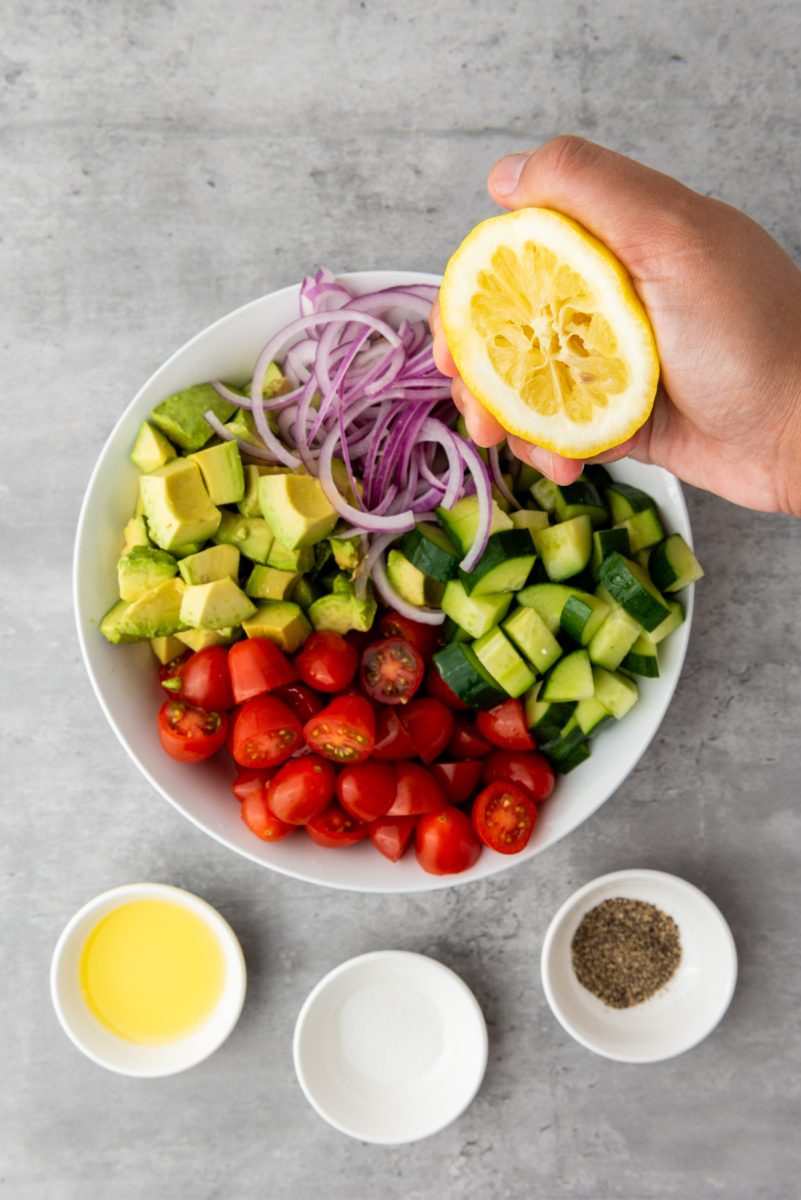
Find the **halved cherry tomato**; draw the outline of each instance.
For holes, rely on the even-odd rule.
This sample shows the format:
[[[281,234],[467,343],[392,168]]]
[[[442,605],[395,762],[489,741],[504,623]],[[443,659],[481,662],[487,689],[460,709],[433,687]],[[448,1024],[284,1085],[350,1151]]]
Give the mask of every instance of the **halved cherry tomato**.
[[[491,752],[492,746],[489,741],[479,735],[474,725],[462,718],[456,717],[454,723],[454,729],[447,747],[447,757],[460,760],[484,757]]]
[[[461,873],[474,865],[481,852],[481,843],[474,830],[469,817],[460,809],[450,806],[438,812],[420,817],[416,828],[415,847],[418,861],[426,872],[438,875]]]
[[[367,824],[357,820],[345,812],[335,801],[311,820],[306,826],[306,831],[315,843],[326,848],[339,848],[353,845],[370,836]]]
[[[485,788],[475,800],[472,812],[472,821],[475,831],[482,842],[495,851],[505,854],[514,854],[523,850],[531,837],[537,813],[536,804],[523,789],[515,784],[506,782],[495,782]]]
[[[332,761],[343,764],[363,761],[370,756],[375,740],[375,713],[367,700],[357,695],[339,696],[332,701],[306,724],[303,731],[306,742],[311,749]]]
[[[382,705],[377,709],[375,743],[372,754],[373,758],[384,761],[399,761],[414,757],[416,752],[413,742],[400,720],[397,709]]]
[[[418,818],[414,816],[401,817],[384,817],[371,822],[369,826],[369,836],[376,849],[391,861],[396,862],[404,855],[412,838]]]
[[[431,698],[422,698],[411,702],[408,706],[399,712],[401,722],[408,733],[414,746],[414,752],[427,764],[434,761],[448,744],[453,733],[454,723],[453,714],[443,703]]]
[[[229,720],[227,713],[209,712],[190,706],[180,699],[167,700],[161,707],[158,716],[158,730],[162,746],[168,755],[183,763],[197,763],[210,758],[225,744]]]
[[[303,725],[323,708],[323,701],[313,690],[304,683],[292,682],[275,689],[272,694],[283,702],[293,711]]]
[[[463,702],[444,681],[436,668],[432,666],[427,672],[424,685],[424,690],[427,695],[442,702],[453,711],[460,712],[470,711],[470,706]]]
[[[537,752],[505,750],[497,749],[483,761],[483,779],[485,784],[500,782],[512,783],[522,788],[536,803],[545,800],[552,792],[555,782],[555,775],[552,767],[544,755]]]
[[[238,711],[234,719],[233,744],[233,757],[239,765],[254,768],[276,766],[287,760],[302,743],[302,727],[299,720],[287,705],[270,695],[259,695],[245,702]]]
[[[232,786],[232,794],[242,803],[250,793],[260,787],[266,785],[275,773],[275,768],[265,768],[260,770],[248,769],[240,770]]]
[[[443,808],[447,804],[444,792],[429,770],[413,762],[401,762],[396,769],[396,792],[391,806],[387,812],[387,816],[410,816],[433,812]]]
[[[295,680],[297,676],[295,669],[280,649],[268,638],[249,638],[234,644],[230,649],[228,662],[234,697],[237,704]]]
[[[350,684],[358,668],[359,662],[358,652],[342,635],[331,631],[317,631],[309,636],[295,659],[295,668],[302,681],[309,686],[325,693],[338,693]]]
[[[397,785],[396,772],[393,766],[388,763],[370,761],[347,766],[341,771],[336,782],[336,794],[343,808],[348,814],[361,821],[371,821],[386,814],[394,801]]]
[[[288,823],[297,825],[306,824],[330,803],[334,795],[336,778],[334,770],[330,763],[313,753],[286,763],[277,771],[267,788],[267,803],[276,816]]]
[[[518,699],[510,699],[488,711],[479,711],[476,718],[477,730],[492,744],[501,748],[515,750],[532,750],[536,748],[536,744],[526,725],[524,708]]]
[[[243,801],[241,809],[241,817],[250,830],[262,840],[273,842],[282,840],[296,832],[297,826],[280,820],[271,810],[267,802],[266,790],[263,786],[259,786],[248,794]]]
[[[183,667],[190,655],[190,651],[186,650],[185,652],[177,656],[159,668],[159,680],[163,688],[170,694],[176,694],[180,692],[181,682],[181,674]]]
[[[436,762],[431,764],[429,769],[451,804],[462,804],[472,796],[478,787],[482,773],[482,762],[478,760],[464,760],[453,762]]]
[[[373,699],[384,704],[405,704],[418,690],[424,677],[425,665],[420,652],[409,642],[402,638],[395,637],[374,643],[363,652],[361,664],[361,683],[366,693]]]
[[[190,705],[212,711],[228,710],[234,707],[234,701],[228,664],[228,648],[221,646],[210,646],[193,653],[181,664],[179,684],[174,693]]]
[[[394,612],[390,611],[379,620],[378,631],[384,639],[400,638],[412,644],[427,661],[439,646],[439,631],[437,627],[418,622]]]

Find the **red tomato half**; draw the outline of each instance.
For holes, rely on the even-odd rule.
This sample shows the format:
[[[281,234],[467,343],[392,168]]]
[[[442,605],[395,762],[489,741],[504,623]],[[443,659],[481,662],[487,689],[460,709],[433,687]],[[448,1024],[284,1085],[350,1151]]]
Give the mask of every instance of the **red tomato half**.
[[[477,790],[482,774],[482,762],[478,760],[463,760],[454,762],[440,762],[432,763],[429,769],[451,804],[461,804],[468,800]]]
[[[366,693],[373,699],[384,704],[405,704],[418,691],[424,676],[425,666],[422,656],[412,643],[397,637],[375,642],[363,652],[361,666],[361,683]]]
[[[454,729],[447,748],[448,758],[459,759],[465,759],[482,758],[491,752],[493,746],[480,735],[472,724],[463,718],[457,717],[454,722]]]
[[[287,705],[270,695],[259,695],[245,702],[235,715],[232,744],[234,760],[242,766],[257,768],[276,766],[288,759],[302,743],[302,727],[299,720]]]
[[[208,712],[189,706],[181,700],[167,700],[161,707],[158,716],[158,730],[162,746],[168,755],[183,763],[194,763],[203,761],[211,757],[225,744],[229,720],[227,713]]]
[[[303,725],[324,707],[320,696],[304,683],[292,682],[275,689],[272,694],[283,702],[293,711]]]
[[[395,796],[387,816],[410,816],[438,811],[446,805],[446,797],[439,784],[427,769],[414,762],[402,762],[396,767],[397,783]]]
[[[275,768],[266,768],[261,770],[247,769],[241,770],[234,781],[232,788],[232,794],[242,803],[251,792],[268,783],[275,773]]]
[[[445,682],[435,667],[431,667],[426,674],[424,689],[426,694],[443,703],[452,710],[456,712],[470,712],[470,707],[459,698]]]
[[[536,802],[544,801],[552,792],[555,781],[555,775],[553,769],[545,756],[537,752],[503,750],[497,749],[483,763],[483,779],[485,784],[500,782],[512,783],[520,787]]]
[[[273,842],[285,839],[296,831],[297,826],[282,821],[272,812],[268,805],[265,788],[261,786],[249,792],[242,804],[241,815],[243,820],[250,830],[262,840]]]
[[[368,837],[369,831],[367,824],[350,817],[337,803],[333,803],[312,819],[306,826],[307,834],[319,845],[326,848],[339,848],[353,845]]]
[[[367,700],[357,695],[348,695],[336,698],[306,724],[303,731],[306,742],[311,749],[332,761],[343,764],[363,761],[369,757],[375,742],[375,713]]]
[[[234,707],[234,701],[228,664],[228,648],[221,646],[210,646],[194,653],[181,665],[179,698],[194,706],[214,711],[228,710]]]
[[[398,761],[413,758],[416,752],[410,736],[401,722],[396,709],[380,705],[376,715],[376,731],[373,758],[386,761]]]
[[[369,836],[376,849],[391,861],[396,862],[404,855],[412,838],[417,822],[417,817],[413,816],[386,817],[373,821],[369,826]]]
[[[295,669],[277,645],[265,638],[248,638],[233,645],[229,651],[228,663],[235,700],[237,704],[287,683],[294,681],[297,677]]]
[[[468,817],[460,809],[450,806],[438,812],[420,817],[416,830],[415,848],[418,861],[426,872],[438,875],[461,873],[474,865],[481,852],[481,844]]]
[[[283,821],[297,825],[306,824],[330,803],[334,795],[336,778],[334,770],[329,762],[312,754],[285,763],[270,781],[267,791],[267,802],[273,813]]]
[[[338,693],[350,684],[358,670],[359,658],[357,650],[340,634],[328,631],[320,631],[311,634],[295,659],[295,667],[302,681],[309,686],[325,693]]]
[[[453,714],[443,703],[431,698],[423,698],[413,701],[399,713],[401,722],[407,731],[414,746],[414,752],[427,764],[434,761],[448,744],[453,732],[454,724]]]
[[[427,661],[439,647],[439,627],[417,622],[392,611],[381,618],[378,624],[378,630],[383,638],[400,638],[412,644]]]
[[[536,744],[526,725],[524,708],[518,699],[511,699],[490,710],[478,712],[476,719],[477,730],[491,743],[501,748],[513,750],[534,750]]]
[[[508,782],[495,782],[485,788],[476,799],[472,811],[473,826],[480,840],[493,850],[505,854],[514,854],[523,850],[531,837],[537,813],[536,804],[522,788]]]
[[[394,801],[397,783],[395,767],[388,763],[369,761],[345,767],[340,773],[336,782],[337,796],[343,808],[348,814],[361,821],[371,821],[386,814]]]

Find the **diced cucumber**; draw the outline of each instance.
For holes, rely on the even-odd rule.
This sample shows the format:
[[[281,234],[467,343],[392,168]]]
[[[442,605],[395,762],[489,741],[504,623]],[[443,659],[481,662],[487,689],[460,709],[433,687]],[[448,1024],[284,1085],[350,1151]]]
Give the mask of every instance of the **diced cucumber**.
[[[585,466],[582,474],[588,478],[596,487],[601,495],[605,495],[605,489],[614,482],[609,472],[603,465],[597,464],[590,464]]]
[[[473,643],[473,650],[477,658],[497,683],[512,697],[519,697],[532,686],[535,680],[534,673],[507,638],[499,627],[495,627]]]
[[[411,604],[421,607],[439,604],[442,597],[443,584],[427,575],[411,563],[402,552],[392,548],[387,554],[386,567],[387,578],[400,596]]]
[[[510,517],[515,528],[518,529],[528,529],[533,543],[534,532],[549,526],[549,518],[547,513],[541,510],[525,509],[510,512]]]
[[[561,733],[547,743],[543,744],[541,748],[555,768],[562,773],[567,773],[586,760],[590,755],[590,748],[585,735],[572,716]]]
[[[585,700],[594,694],[591,664],[587,651],[583,649],[574,651],[558,661],[546,677],[541,695],[543,700],[560,702]]]
[[[512,593],[501,593],[478,596],[468,596],[460,580],[451,580],[446,585],[440,603],[442,610],[474,638],[481,637],[490,629],[501,621],[508,611],[513,598]]]
[[[551,702],[538,699],[543,681],[539,681],[526,695],[524,702],[527,725],[536,736],[539,742],[543,743],[557,737],[577,706],[575,702]]]
[[[558,488],[558,486],[549,479],[543,476],[533,483],[530,489],[530,493],[539,506],[548,513],[552,513],[555,511]]]
[[[560,627],[561,612],[569,597],[576,594],[576,590],[566,585],[547,583],[538,583],[527,587],[517,595],[518,605],[533,608],[542,618],[551,633],[556,634]]]
[[[479,522],[479,510],[478,499],[474,494],[458,500],[450,510],[440,507],[436,511],[437,519],[456,544],[460,547],[463,555],[468,552],[475,540]],[[490,534],[513,528],[511,520],[493,500]]]
[[[656,587],[661,591],[676,592],[703,577],[704,572],[693,552],[681,535],[677,533],[666,538],[652,549],[649,560],[649,571]]]
[[[614,529],[600,530],[593,533],[593,547],[591,561],[591,566],[593,573],[597,577],[601,564],[608,555],[615,552],[628,556],[630,552],[628,532],[623,526]]]
[[[603,624],[590,641],[587,648],[592,662],[602,667],[613,670],[619,666],[623,659],[642,632],[641,625],[616,604],[612,603],[610,612]],[[608,593],[603,598],[608,598]]]
[[[522,496],[528,495],[533,484],[542,478],[542,473],[528,464],[518,460],[518,472],[514,482],[514,490],[517,495]]]
[[[639,693],[636,683],[632,680],[616,672],[611,672],[597,666],[592,667],[592,676],[595,696],[617,720],[622,719],[638,701]]]
[[[434,655],[433,661],[442,679],[464,703],[481,708],[492,708],[505,701],[508,697],[478,659],[470,646],[460,642],[452,642]]]
[[[577,703],[572,719],[587,737],[596,733],[613,719],[609,709],[594,695]]]
[[[538,673],[544,673],[561,657],[562,649],[560,645],[536,610],[532,608],[518,607],[503,623],[503,630]]]
[[[444,642],[448,643],[454,641],[459,641],[463,642],[472,640],[469,632],[460,626],[450,617],[447,616],[442,626],[442,637]]]
[[[576,592],[567,598],[560,615],[560,626],[569,636],[582,645],[587,646],[594,635],[604,622],[610,611],[609,605],[599,598],[587,592]]]
[[[445,530],[438,525],[427,523],[421,523],[404,535],[400,545],[400,549],[412,565],[433,579],[445,582],[456,576],[461,555],[459,550]]]
[[[562,522],[580,515],[587,515],[595,527],[608,524],[610,519],[609,512],[594,484],[583,476],[572,484],[558,486],[556,490],[554,513],[558,521]]]
[[[605,486],[605,496],[611,511],[613,523],[618,524],[635,513],[656,507],[652,497],[635,486],[617,481],[612,481]]]
[[[541,530],[534,534],[535,547],[540,555],[549,578],[557,582],[575,575],[586,567],[590,559],[592,547],[592,526],[588,516],[582,515]]]
[[[615,601],[646,630],[653,630],[669,616],[667,605],[644,570],[637,564],[615,552],[606,558],[601,566],[599,574],[601,582]]]
[[[473,597],[500,592],[517,592],[524,586],[536,558],[531,536],[527,531],[514,528],[494,535],[489,538],[485,551],[471,572],[459,571],[459,577],[467,593]]]
[[[616,525],[615,528],[626,529],[629,539],[631,553],[635,553],[655,545],[663,539],[665,535],[664,529],[655,507],[649,507],[633,514]]]
[[[683,605],[677,600],[667,600],[670,615],[663,622],[652,631],[644,632],[643,637],[648,641],[657,645],[675,629],[682,624],[685,618],[685,611]]]
[[[655,678],[659,676],[658,652],[656,644],[649,642],[643,633],[634,643],[620,664],[622,668],[632,673],[645,677]]]

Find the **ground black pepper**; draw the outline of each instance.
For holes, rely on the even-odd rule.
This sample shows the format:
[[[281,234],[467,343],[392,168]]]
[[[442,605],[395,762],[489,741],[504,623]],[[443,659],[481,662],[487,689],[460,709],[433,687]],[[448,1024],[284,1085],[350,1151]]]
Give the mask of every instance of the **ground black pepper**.
[[[651,903],[619,897],[602,902],[585,914],[576,931],[571,946],[574,971],[581,984],[610,1007],[624,1009],[646,1001],[670,980],[682,958],[679,931],[674,920]]]

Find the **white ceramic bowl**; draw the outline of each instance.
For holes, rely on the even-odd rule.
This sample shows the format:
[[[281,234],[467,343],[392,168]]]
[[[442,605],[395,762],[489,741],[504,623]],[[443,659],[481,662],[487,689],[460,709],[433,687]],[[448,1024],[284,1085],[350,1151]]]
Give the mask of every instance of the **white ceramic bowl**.
[[[85,1055],[101,1066],[121,1074],[140,1077],[154,1077],[175,1074],[196,1065],[217,1050],[234,1028],[241,1012],[246,992],[246,969],[241,947],[233,930],[217,910],[194,894],[173,886],[154,883],[137,883],[115,888],[93,898],[72,917],[59,938],[52,958],[50,978],[52,1000],[60,1023],[71,1040]],[[85,1003],[79,980],[79,966],[82,949],[91,931],[106,914],[123,905],[145,899],[159,899],[182,905],[201,918],[217,940],[224,957],[225,977],[222,995],[207,1021],[191,1035],[165,1044],[141,1045],[116,1036],[93,1015]]]
[[[660,679],[639,681],[641,700],[622,723],[604,731],[594,744],[590,761],[559,781],[555,794],[544,807],[529,847],[516,857],[485,851],[471,870],[453,877],[436,877],[421,871],[412,853],[393,865],[367,843],[342,851],[322,850],[302,835],[277,844],[262,843],[247,830],[229,793],[233,773],[223,761],[186,768],[163,753],[156,733],[155,716],[163,695],[157,681],[156,662],[148,645],[110,646],[99,633],[98,622],[117,598],[116,564],[124,526],[135,508],[138,474],[128,457],[140,422],[163,397],[193,383],[213,378],[245,379],[266,339],[297,313],[297,287],[290,287],[245,305],[198,334],[158,369],[123,412],[100,455],[88,485],[79,520],[74,559],[74,600],[80,645],[92,684],[104,713],[129,755],[154,787],[183,814],[222,843],[258,863],[303,880],[344,889],[378,892],[422,891],[480,879],[526,861],[575,829],[619,787],[638,761],[658,729],[677,684],[688,643],[693,605],[693,588],[681,594],[688,614],[685,623],[660,646]],[[679,532],[691,543],[689,520],[679,482],[666,471],[627,460],[613,466],[615,477],[646,489],[655,499],[670,531]],[[440,277],[409,272],[366,272],[343,276],[351,288],[361,292],[408,282],[438,282]]]
[[[726,921],[714,903],[695,886],[678,877],[657,870],[621,870],[591,881],[568,898],[553,918],[544,941],[541,959],[542,984],[552,1011],[564,1028],[582,1045],[607,1058],[630,1063],[650,1063],[673,1057],[695,1046],[715,1028],[727,1010],[736,985],[737,957],[734,941]],[[610,1008],[580,984],[572,967],[571,942],[584,915],[598,904],[618,896],[653,903],[678,924],[682,951],[680,963],[668,984],[648,1000],[624,1010]]]
[[[487,1063],[488,1043],[485,1020],[473,993],[453,970],[424,955],[402,951],[378,951],[352,959],[335,968],[316,985],[304,1004],[297,1021],[293,1046],[295,1069],[304,1094],[316,1111],[336,1129],[362,1141],[392,1145],[415,1141],[434,1134],[456,1119],[473,1100],[482,1082]]]

